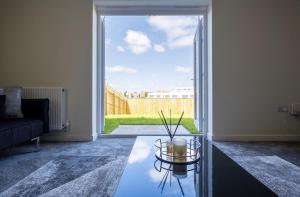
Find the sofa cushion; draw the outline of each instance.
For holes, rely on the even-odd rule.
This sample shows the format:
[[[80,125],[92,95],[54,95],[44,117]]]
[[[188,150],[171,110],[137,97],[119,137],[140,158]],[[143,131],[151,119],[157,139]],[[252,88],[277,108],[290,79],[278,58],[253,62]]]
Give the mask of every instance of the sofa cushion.
[[[1,89],[0,94],[2,91],[2,94],[6,95],[5,107],[6,115],[10,118],[23,118],[23,114],[21,108],[21,104],[22,88],[20,87],[7,87],[3,88],[0,88]]]
[[[42,120],[30,119],[23,119],[23,121],[25,121],[29,124],[31,125],[31,139],[42,135],[43,131],[43,122]]]
[[[9,132],[12,133],[12,144],[15,145],[20,143],[25,142],[33,138],[37,137],[41,135],[43,131],[43,123],[41,120],[25,119],[12,119],[14,120],[6,121],[1,121],[0,124],[0,133],[5,132],[7,132],[7,129],[9,129]],[[1,138],[1,133],[0,136]]]
[[[13,145],[13,139],[12,135],[13,135],[11,131],[10,132],[10,128],[0,123],[0,149],[2,149],[10,146]]]
[[[13,133],[13,141],[14,145],[22,143],[28,141],[30,138],[31,140],[31,126],[28,124],[18,124],[20,125],[16,126],[10,128],[12,133]]]
[[[7,118],[5,110],[5,104],[6,96],[4,95],[0,95],[0,120],[6,120]]]
[[[1,119],[0,124],[0,133],[5,131],[10,128],[7,124],[4,124],[9,121],[2,121]]]

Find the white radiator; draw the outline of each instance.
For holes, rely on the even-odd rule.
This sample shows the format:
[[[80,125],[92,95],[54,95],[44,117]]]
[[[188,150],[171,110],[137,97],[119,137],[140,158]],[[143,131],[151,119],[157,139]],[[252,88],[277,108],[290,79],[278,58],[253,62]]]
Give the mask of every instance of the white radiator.
[[[49,113],[49,124],[50,130],[62,130],[65,128],[66,124],[66,93],[65,88],[57,87],[24,87],[23,90],[22,94],[22,98],[28,99],[32,99],[47,98],[50,100]]]

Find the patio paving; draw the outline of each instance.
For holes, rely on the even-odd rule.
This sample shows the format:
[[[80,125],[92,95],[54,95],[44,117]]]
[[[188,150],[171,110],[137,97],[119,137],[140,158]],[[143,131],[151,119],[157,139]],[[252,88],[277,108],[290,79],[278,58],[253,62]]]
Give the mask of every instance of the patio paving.
[[[112,132],[111,134],[114,135],[167,135],[166,129],[165,129],[163,125],[121,125],[113,131]],[[180,125],[177,130],[176,134],[190,134],[190,132],[182,126]],[[172,130],[174,130],[176,126],[175,125],[173,126],[172,124]]]

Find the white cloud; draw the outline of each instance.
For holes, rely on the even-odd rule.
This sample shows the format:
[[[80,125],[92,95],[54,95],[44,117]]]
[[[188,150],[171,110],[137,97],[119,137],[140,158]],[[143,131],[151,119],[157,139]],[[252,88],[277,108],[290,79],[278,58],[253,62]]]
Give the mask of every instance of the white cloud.
[[[176,66],[175,71],[175,72],[186,73],[191,73],[192,72],[192,68],[190,67]]]
[[[148,20],[148,23],[156,29],[165,33],[167,38],[167,43],[168,47],[173,49],[174,48],[192,45],[193,41],[194,35],[196,31],[197,18],[192,16],[150,16]]]
[[[138,163],[142,162],[149,156],[150,152],[150,147],[152,147],[148,145],[146,141],[145,143],[143,140],[137,140],[137,141],[134,146],[136,147],[131,151],[133,151],[130,155],[129,160],[128,158],[128,163],[132,164],[133,163]]]
[[[151,74],[152,79],[153,78],[157,78],[159,75],[156,73],[152,73],[154,74]]]
[[[160,172],[155,169],[152,168],[152,169],[148,171],[148,175],[149,175],[153,182],[158,182],[162,181],[163,177],[164,179],[165,171]]]
[[[147,51],[151,48],[151,42],[147,35],[145,33],[138,31],[128,30],[125,39],[124,37],[124,41],[128,44],[128,46],[132,53],[139,54],[143,53]]]
[[[108,66],[106,69],[107,72],[112,73],[120,73],[135,74],[137,71],[136,70],[128,67],[117,65],[115,66]]]
[[[154,46],[154,50],[157,52],[161,53],[165,52],[165,47],[161,44],[155,44]]]
[[[119,45],[117,47],[117,51],[120,52],[125,52],[125,51],[124,47],[123,47]]]

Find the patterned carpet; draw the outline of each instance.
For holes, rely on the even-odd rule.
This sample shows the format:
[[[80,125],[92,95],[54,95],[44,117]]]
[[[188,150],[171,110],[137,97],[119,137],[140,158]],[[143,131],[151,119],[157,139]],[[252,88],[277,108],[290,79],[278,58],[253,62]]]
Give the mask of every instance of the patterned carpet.
[[[213,142],[218,147],[236,162],[265,185],[273,191],[279,196],[286,197],[300,197],[300,142]]]
[[[126,164],[127,158],[130,152],[135,139],[129,139],[124,138],[120,139],[100,139],[95,142],[83,143],[74,143],[42,144],[41,151],[32,153],[22,154],[12,154],[0,158],[0,196],[82,196],[113,196],[115,190],[117,186],[120,177]],[[16,147],[13,152],[23,151],[29,147],[27,146]]]
[[[284,197],[293,197],[300,196],[300,167],[293,164],[284,160],[277,156],[233,156],[234,160],[240,165],[268,187],[274,191],[278,195]]]

